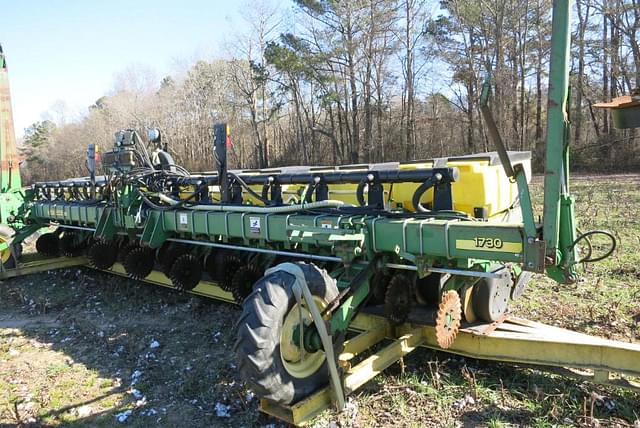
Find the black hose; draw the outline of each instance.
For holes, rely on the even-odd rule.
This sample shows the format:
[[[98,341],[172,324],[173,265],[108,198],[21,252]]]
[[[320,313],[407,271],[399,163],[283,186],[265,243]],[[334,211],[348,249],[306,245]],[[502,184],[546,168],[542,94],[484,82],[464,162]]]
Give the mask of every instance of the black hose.
[[[574,242],[567,247],[571,250],[581,241],[585,239],[589,247],[588,256],[583,258],[575,263],[592,263],[600,261],[605,259],[612,255],[617,247],[617,241],[615,237],[611,232],[604,230],[593,230],[582,234],[578,236]],[[608,251],[604,254],[595,258],[591,258],[593,250],[592,249],[592,244],[589,237],[593,235],[604,235],[611,240],[611,245]]]
[[[407,212],[390,212],[382,209],[371,207],[361,207],[351,206],[349,207],[341,207],[307,210],[303,211],[312,215],[324,215],[328,214],[343,215],[357,215],[378,216],[393,219],[405,219],[409,218],[418,219],[441,219],[450,220],[477,221],[468,214],[460,211],[447,210],[422,212],[413,213]]]
[[[264,198],[248,186],[239,176],[234,173],[230,172],[227,173],[235,179],[250,195],[259,200],[266,205],[269,205],[269,200]]]
[[[435,182],[434,177],[430,177],[421,184],[416,190],[413,195],[412,199],[412,203],[416,211],[419,212],[426,213],[431,211],[422,206],[420,200],[425,192],[434,186]]]
[[[188,197],[179,201],[175,205],[167,206],[161,206],[154,203],[141,191],[138,189],[137,191],[140,196],[144,202],[152,208],[163,211],[167,211],[176,209],[181,207],[196,196],[201,193],[201,190],[198,190],[189,195]]]
[[[310,183],[305,187],[304,194],[304,203],[309,203],[313,201],[313,194],[317,187],[318,186],[314,183]]]
[[[368,205],[367,204],[364,198],[364,189],[367,185],[368,187],[368,182],[366,178],[359,182],[356,191],[356,195],[358,203],[360,207],[364,207]]]
[[[261,196],[263,201],[270,201],[269,196],[269,194],[270,184],[263,184],[261,192]]]

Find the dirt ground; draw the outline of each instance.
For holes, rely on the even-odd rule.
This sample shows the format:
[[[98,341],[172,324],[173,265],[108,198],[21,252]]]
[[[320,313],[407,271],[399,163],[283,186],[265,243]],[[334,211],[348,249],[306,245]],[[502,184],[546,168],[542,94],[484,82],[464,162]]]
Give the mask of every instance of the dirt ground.
[[[0,282],[0,426],[145,427],[150,425],[167,427],[256,426],[275,428],[284,424],[258,413],[258,400],[238,377],[232,350],[238,307],[82,268],[75,268],[37,274]],[[427,427],[487,426],[623,426],[640,428],[640,395],[623,389],[599,386],[528,367],[484,362],[420,348],[405,359],[404,369],[397,363],[353,395],[342,414],[326,411],[315,420],[315,426],[358,427],[380,426]],[[640,343],[640,221],[638,214],[640,199],[639,176],[619,176],[603,185],[601,180],[581,179],[574,183],[582,229],[606,228],[616,232],[620,245],[612,259],[587,267],[585,277],[575,286],[559,286],[544,278],[536,278],[512,310],[516,315],[609,338]],[[535,204],[541,204],[541,186],[534,184]]]

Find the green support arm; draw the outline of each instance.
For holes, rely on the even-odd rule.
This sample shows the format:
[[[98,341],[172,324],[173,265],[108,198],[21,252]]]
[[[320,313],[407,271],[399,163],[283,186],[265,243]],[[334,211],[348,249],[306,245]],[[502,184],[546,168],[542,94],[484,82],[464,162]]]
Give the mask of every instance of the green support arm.
[[[574,213],[574,202],[569,192],[569,122],[567,110],[568,106],[570,46],[571,30],[571,5],[569,0],[555,0],[553,7],[551,58],[550,68],[546,146],[544,192],[543,238],[546,244],[547,273],[555,280],[562,283],[576,281],[576,261],[573,245],[576,239],[576,233]]]

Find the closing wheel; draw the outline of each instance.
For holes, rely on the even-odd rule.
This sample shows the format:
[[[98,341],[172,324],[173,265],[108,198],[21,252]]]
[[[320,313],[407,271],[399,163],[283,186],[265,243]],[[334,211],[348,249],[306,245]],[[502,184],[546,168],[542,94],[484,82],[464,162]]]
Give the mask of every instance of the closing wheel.
[[[161,270],[166,276],[170,275],[173,265],[179,257],[183,255],[188,254],[188,250],[184,246],[178,245],[174,245],[173,243],[165,242],[161,248],[156,251],[156,258],[160,265]]]
[[[11,240],[14,233],[13,229],[9,227],[4,225],[0,225],[0,247],[7,247],[0,250],[0,261],[3,267],[7,269],[15,267],[16,263],[15,256],[19,256],[21,248],[21,246],[15,246],[12,248]]]
[[[436,340],[441,348],[446,349],[452,345],[457,335],[461,323],[462,313],[462,306],[460,297],[457,291],[449,290],[443,294],[436,316]]]
[[[232,277],[231,286],[231,292],[233,295],[236,302],[241,305],[244,300],[251,292],[254,284],[263,276],[264,270],[255,262],[248,262],[248,264],[239,268]]]
[[[202,265],[199,258],[192,254],[186,253],[188,254],[183,254],[176,258],[172,265],[168,276],[171,280],[173,285],[180,290],[193,290],[199,283],[202,277]]]
[[[231,253],[221,253],[222,257],[218,258],[220,263],[217,268],[218,278],[218,284],[224,291],[231,291],[233,287],[232,281],[235,274],[244,264],[243,260],[238,255]]]
[[[109,269],[113,266],[117,259],[118,254],[118,249],[117,245],[114,241],[110,241],[99,239],[94,242],[87,250],[87,258],[89,261],[90,265],[98,269],[102,269],[104,270]]]
[[[384,314],[393,324],[398,325],[404,323],[413,309],[414,303],[414,298],[413,281],[411,277],[404,273],[396,273],[391,279],[388,285],[385,296]]]
[[[59,240],[59,248],[60,252],[63,256],[70,257],[76,257],[82,254],[84,250],[88,244],[88,240],[84,234],[76,232],[70,231],[64,231],[62,235]]]
[[[375,305],[384,303],[385,295],[391,279],[391,274],[388,273],[381,270],[377,270],[374,274],[370,282],[371,291],[370,295],[371,295],[370,303]]]
[[[135,279],[140,280],[145,278],[150,274],[154,267],[155,257],[153,250],[145,247],[137,247],[129,250],[123,262],[123,266],[129,277]]]
[[[295,280],[294,276],[284,271],[275,271],[256,282],[253,291],[244,301],[242,314],[237,324],[237,340],[234,347],[241,375],[260,397],[284,404],[295,403],[328,383],[329,377],[325,353],[322,349],[314,352],[302,351],[299,346],[299,322],[301,313],[304,324],[303,331],[311,331],[314,325],[305,301],[299,307],[292,290]],[[297,263],[303,271],[309,289],[320,311],[339,294],[334,280],[324,271],[311,264]],[[342,346],[341,340],[336,340],[335,350]]]
[[[58,256],[60,252],[59,247],[59,238],[58,233],[54,232],[44,233],[45,234],[40,235],[36,241],[36,248],[37,252],[43,255],[50,257]]]

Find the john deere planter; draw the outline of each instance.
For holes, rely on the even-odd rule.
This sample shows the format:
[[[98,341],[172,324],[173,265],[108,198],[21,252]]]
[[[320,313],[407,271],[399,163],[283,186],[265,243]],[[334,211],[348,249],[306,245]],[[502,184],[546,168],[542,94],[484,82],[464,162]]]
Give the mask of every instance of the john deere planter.
[[[240,374],[264,400],[263,409],[297,423],[332,400],[342,406],[346,394],[413,349],[424,344],[466,355],[546,364],[544,359],[518,341],[518,349],[491,343],[487,352],[488,342],[469,342],[468,336],[478,332],[484,341],[505,321],[510,302],[522,295],[533,273],[548,276],[562,284],[578,280],[579,265],[607,257],[615,247],[613,235],[604,231],[578,232],[569,182],[566,110],[568,81],[569,1],[556,1],[554,7],[547,131],[543,216],[534,215],[528,185],[531,174],[530,153],[506,151],[488,108],[490,85],[485,85],[481,108],[495,152],[408,162],[337,166],[300,166],[258,170],[229,170],[226,149],[229,134],[225,124],[214,125],[212,173],[191,173],[175,163],[156,129],[143,139],[135,130],[117,131],[113,148],[102,153],[98,163],[95,146],[87,148],[88,176],[36,183],[21,190],[12,150],[1,140],[3,194],[19,195],[19,204],[2,206],[0,246],[5,277],[19,258],[21,241],[44,227],[54,228],[37,239],[36,248],[45,257],[80,257],[93,267],[242,305],[235,347]],[[639,374],[638,349],[626,347],[619,363],[608,365],[596,360],[606,354],[603,350],[579,353],[589,362],[571,360],[570,352],[549,353],[547,364],[605,368]],[[577,248],[598,233],[611,239],[606,252],[578,259]],[[390,347],[352,367],[352,358],[386,337],[395,340]],[[289,417],[277,409],[288,405]],[[348,336],[353,329],[362,333],[354,338]],[[549,343],[549,349],[567,342]],[[2,113],[9,111],[5,97]],[[0,83],[6,84],[5,68]]]

